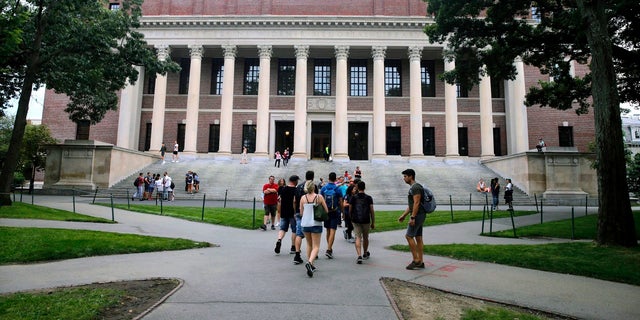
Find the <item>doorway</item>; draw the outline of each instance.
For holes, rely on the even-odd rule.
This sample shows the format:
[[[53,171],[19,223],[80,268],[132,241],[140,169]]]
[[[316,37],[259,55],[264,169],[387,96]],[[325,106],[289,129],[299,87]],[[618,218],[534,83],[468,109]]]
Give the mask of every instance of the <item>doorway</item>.
[[[331,140],[331,129],[332,125],[330,121],[313,121],[311,125],[311,150],[310,159],[324,159],[324,151],[326,146],[329,146],[329,152],[332,153]]]
[[[423,154],[426,155],[435,155],[435,128],[433,127],[423,127]]]
[[[368,122],[349,122],[349,126],[348,131],[349,136],[348,153],[350,160],[368,160]]]
[[[458,130],[458,145],[459,149],[458,151],[460,156],[468,156],[468,128],[464,127],[459,127]]]
[[[279,150],[282,154],[286,148],[289,148],[289,155],[293,152],[294,121],[275,121],[275,148],[274,152]]]

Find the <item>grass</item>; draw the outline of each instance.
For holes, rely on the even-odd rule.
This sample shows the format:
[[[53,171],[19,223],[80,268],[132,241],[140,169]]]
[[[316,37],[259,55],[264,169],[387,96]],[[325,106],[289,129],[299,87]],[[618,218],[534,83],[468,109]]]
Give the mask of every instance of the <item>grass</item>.
[[[163,206],[163,215],[194,221],[200,221],[208,223],[244,229],[253,229],[257,228],[262,224],[263,214],[262,208],[256,208],[255,219],[255,226],[253,223],[253,209],[217,208],[205,207],[203,220],[202,207],[189,207]],[[482,220],[483,211],[455,211],[453,221],[451,218],[451,213],[447,211],[437,211],[427,216],[426,226]],[[371,232],[381,232],[395,230],[405,229],[407,225],[406,219],[403,223],[396,221],[402,212],[398,210],[396,211],[375,211],[375,229]],[[138,205],[115,204],[114,207],[120,209],[149,214],[160,214],[160,206],[142,204]],[[509,217],[509,213],[505,211],[494,212],[494,219]],[[514,212],[516,216],[526,215],[536,213],[532,211],[524,211],[520,212]],[[99,205],[110,206],[109,204],[99,203]]]
[[[110,220],[75,213],[63,210],[17,202],[13,202],[11,206],[0,206],[0,218],[34,219],[53,220],[63,221],[84,222],[111,223],[115,223]]]
[[[93,231],[38,228],[24,228],[0,227],[0,264],[23,263],[28,263],[95,256],[171,250],[180,250],[205,247],[211,246],[205,242],[195,242],[191,240],[166,238]]]
[[[463,320],[511,320],[515,319],[524,320],[535,320],[544,319],[530,314],[515,311],[504,308],[492,308],[494,307],[481,310],[465,310],[461,318]]]
[[[101,311],[115,305],[121,300],[126,293],[122,290],[96,289],[89,289],[72,288],[64,290],[56,291],[47,294],[39,294],[19,293],[6,296],[0,296],[0,318],[8,320],[29,319],[73,319],[82,320],[97,319]]]

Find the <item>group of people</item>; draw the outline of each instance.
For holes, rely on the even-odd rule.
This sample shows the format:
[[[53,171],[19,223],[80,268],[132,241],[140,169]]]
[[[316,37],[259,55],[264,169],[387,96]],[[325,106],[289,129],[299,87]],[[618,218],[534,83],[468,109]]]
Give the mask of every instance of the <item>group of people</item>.
[[[177,141],[174,141],[174,143],[172,155],[172,162],[179,162],[179,145]],[[165,156],[167,151],[167,147],[166,147],[164,142],[163,141],[160,148],[160,152],[162,160],[162,164],[163,164],[167,161],[165,161]]]
[[[190,170],[185,174],[185,192],[189,194],[193,194],[199,192],[200,183],[200,179],[197,173]]]
[[[132,197],[134,201],[137,197],[140,201],[147,200],[152,200],[153,198],[154,190],[156,193],[156,197],[162,196],[162,199],[168,201],[173,201],[174,197],[173,190],[175,186],[167,172],[162,175],[158,173],[152,175],[149,171],[145,176],[141,171],[138,177],[135,178],[134,183],[136,190]]]
[[[499,210],[498,203],[499,205],[500,188],[501,188],[498,177],[491,179],[489,187],[487,186],[482,178],[478,181],[476,188],[478,192],[486,193],[490,193],[492,197],[492,203],[491,210]],[[504,196],[505,204],[508,205],[508,210],[513,210],[513,185],[510,178],[506,179],[507,184],[505,188]]]
[[[287,166],[291,155],[288,146],[281,154],[279,150],[275,151],[274,158],[275,158],[274,167],[278,167],[279,168],[282,161],[283,166]]]
[[[290,176],[287,181],[280,179],[277,184],[274,176],[270,176],[268,183],[263,185],[264,203],[264,219],[260,229],[266,231],[270,222],[272,231],[279,227],[277,239],[274,250],[277,255],[281,252],[282,242],[287,232],[291,229],[291,241],[290,254],[294,254],[293,264],[304,264],[301,254],[302,239],[306,239],[306,260],[305,267],[307,276],[312,278],[317,269],[315,263],[319,256],[323,227],[326,232],[326,245],[325,256],[329,259],[334,259],[333,246],[338,226],[345,222],[344,238],[355,245],[356,257],[355,264],[362,264],[372,256],[369,250],[369,231],[375,228],[375,214],[373,198],[365,193],[366,183],[360,179],[349,179],[344,176],[338,177],[335,172],[328,173],[328,181],[321,184],[314,181],[315,175],[314,171],[306,171],[304,183],[297,175]],[[402,222],[410,214],[406,235],[412,254],[412,262],[405,268],[412,270],[425,268],[422,253],[423,244],[422,229],[427,214],[422,204],[423,186],[415,181],[415,172],[412,168],[402,172],[405,182],[411,186],[408,195],[408,205],[397,221]],[[314,208],[320,206],[328,213],[328,219],[324,221],[313,220]],[[362,176],[361,171],[357,168],[358,176]]]

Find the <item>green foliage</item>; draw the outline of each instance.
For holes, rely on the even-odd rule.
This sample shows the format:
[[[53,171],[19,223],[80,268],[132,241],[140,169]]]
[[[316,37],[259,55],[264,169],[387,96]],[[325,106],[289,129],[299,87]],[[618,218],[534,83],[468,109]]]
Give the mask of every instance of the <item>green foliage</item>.
[[[46,151],[43,145],[54,144],[58,142],[52,137],[48,128],[44,125],[27,125],[24,136],[23,143],[23,147],[21,152],[20,163],[23,168],[35,169],[36,170],[44,169],[46,162]]]
[[[629,191],[637,195],[635,196],[640,196],[640,152],[634,155],[632,160],[627,163],[627,183],[629,187]]]
[[[474,310],[465,310],[461,318],[463,320],[512,320],[516,319],[521,320],[536,320],[545,319],[530,314],[514,311],[504,308],[500,308],[490,307],[490,308]]]
[[[90,222],[105,223],[115,223],[110,220],[79,214],[68,211],[24,203],[16,202],[9,206],[0,207],[0,218],[27,219],[55,220],[60,221]]]
[[[39,228],[22,228],[0,227],[0,264],[17,263],[27,263],[106,255],[187,249],[208,247],[210,243],[200,242],[195,242],[191,240],[154,237],[127,234],[80,230],[53,229]]]

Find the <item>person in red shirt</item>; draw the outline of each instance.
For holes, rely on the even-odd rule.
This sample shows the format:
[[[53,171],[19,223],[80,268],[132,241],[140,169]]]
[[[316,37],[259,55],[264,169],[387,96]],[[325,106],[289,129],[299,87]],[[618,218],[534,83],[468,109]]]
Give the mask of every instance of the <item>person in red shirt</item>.
[[[262,231],[266,231],[269,220],[271,221],[271,229],[275,231],[275,218],[277,209],[278,197],[278,186],[275,182],[275,176],[269,176],[269,182],[263,185],[263,193],[264,213],[263,224],[261,227]]]

